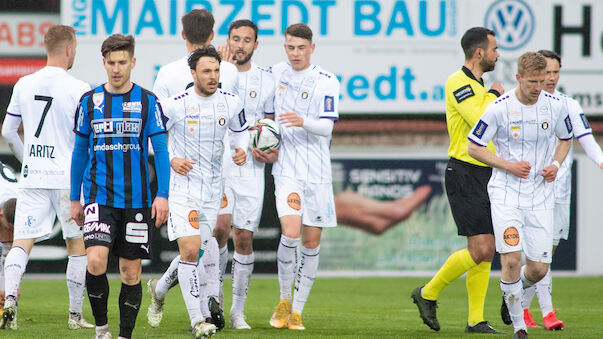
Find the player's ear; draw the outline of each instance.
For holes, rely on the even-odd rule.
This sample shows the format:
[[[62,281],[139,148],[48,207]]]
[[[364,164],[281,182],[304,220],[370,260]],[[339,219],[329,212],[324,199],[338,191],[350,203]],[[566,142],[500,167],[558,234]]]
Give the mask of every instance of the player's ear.
[[[182,30],[181,35],[184,40],[187,40],[187,38],[184,31],[183,32]]]
[[[136,62],[136,58],[134,57],[132,57],[132,62],[131,60],[132,64],[132,70],[135,66]]]
[[[515,76],[517,81],[520,81],[521,77],[522,76],[518,73],[517,72]]]

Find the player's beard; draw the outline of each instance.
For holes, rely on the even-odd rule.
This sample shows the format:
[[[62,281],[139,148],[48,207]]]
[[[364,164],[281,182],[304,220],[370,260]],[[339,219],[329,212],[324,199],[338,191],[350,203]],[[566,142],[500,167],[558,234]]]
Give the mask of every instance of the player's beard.
[[[485,72],[488,72],[492,71],[495,69],[496,59],[492,60],[489,60],[484,58],[480,62],[480,66],[485,74]]]
[[[250,61],[253,55],[253,51],[249,52],[251,53],[246,54],[246,55],[242,60],[236,59],[236,63],[239,65],[243,65]]]
[[[202,96],[208,97],[212,95],[217,91],[217,86],[216,89],[212,90],[205,89],[203,86],[195,84],[196,89],[202,94]]]

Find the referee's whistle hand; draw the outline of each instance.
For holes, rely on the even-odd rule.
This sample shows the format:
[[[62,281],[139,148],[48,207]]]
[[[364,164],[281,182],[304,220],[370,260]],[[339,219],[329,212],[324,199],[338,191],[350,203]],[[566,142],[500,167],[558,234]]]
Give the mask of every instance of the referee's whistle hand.
[[[155,227],[159,227],[167,221],[169,210],[168,200],[162,197],[156,197],[153,202],[151,210],[151,218],[155,219]]]

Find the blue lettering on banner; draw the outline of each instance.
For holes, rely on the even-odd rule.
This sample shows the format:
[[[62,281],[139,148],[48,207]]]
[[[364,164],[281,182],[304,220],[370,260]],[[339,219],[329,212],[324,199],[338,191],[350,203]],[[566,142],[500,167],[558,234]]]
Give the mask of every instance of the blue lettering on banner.
[[[261,22],[264,21],[271,20],[272,16],[269,14],[264,13],[260,13],[260,7],[269,5],[273,6],[275,2],[272,0],[255,0],[257,1],[252,1],[251,6],[251,19],[258,27],[258,35],[274,35],[274,29],[269,29],[259,28],[262,26]]]
[[[111,16],[110,17],[104,0],[92,0],[92,11],[91,34],[96,36],[98,27],[97,18],[100,15],[107,34],[112,34],[114,30],[117,21],[117,17],[121,14],[122,22],[122,27],[120,32],[124,34],[129,34],[129,1],[125,0],[116,0],[116,2]]]

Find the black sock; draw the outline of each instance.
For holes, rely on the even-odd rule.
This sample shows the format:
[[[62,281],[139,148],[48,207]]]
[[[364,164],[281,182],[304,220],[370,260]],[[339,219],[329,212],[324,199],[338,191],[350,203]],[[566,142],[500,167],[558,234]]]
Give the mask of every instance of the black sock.
[[[135,285],[127,285],[122,283],[119,299],[120,319],[120,331],[119,336],[126,338],[131,338],[132,334],[140,307],[142,298],[142,287],[140,282]]]
[[[107,307],[109,291],[109,286],[106,274],[96,276],[87,271],[86,274],[86,286],[89,300],[95,320],[96,326],[102,326],[108,324],[107,315]]]

